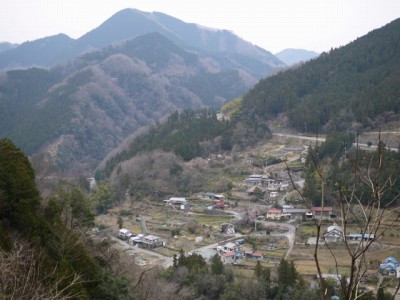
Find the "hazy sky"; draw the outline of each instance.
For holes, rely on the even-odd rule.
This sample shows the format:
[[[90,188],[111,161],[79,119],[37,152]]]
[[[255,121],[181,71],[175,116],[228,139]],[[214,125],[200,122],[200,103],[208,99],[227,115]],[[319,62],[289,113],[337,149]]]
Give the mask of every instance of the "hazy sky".
[[[0,0],[0,41],[18,43],[60,33],[64,33],[73,38],[77,38],[98,26],[118,11],[125,8],[136,8],[147,12],[156,11],[162,12],[187,22],[199,24],[208,27],[231,30],[236,34],[248,41],[274,53],[287,48],[300,48],[320,52],[344,45],[355,39],[400,17],[400,0],[240,0],[204,0],[198,1],[182,0],[26,0]]]

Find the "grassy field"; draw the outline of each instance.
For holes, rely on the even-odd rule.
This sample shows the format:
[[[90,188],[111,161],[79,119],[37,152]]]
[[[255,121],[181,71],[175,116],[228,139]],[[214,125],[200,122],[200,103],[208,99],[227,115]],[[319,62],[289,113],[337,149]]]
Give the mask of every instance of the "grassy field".
[[[269,258],[278,259],[276,258],[281,258],[286,254],[287,250],[288,249],[276,249],[278,250],[270,251],[259,251],[263,253],[264,257],[268,259]]]

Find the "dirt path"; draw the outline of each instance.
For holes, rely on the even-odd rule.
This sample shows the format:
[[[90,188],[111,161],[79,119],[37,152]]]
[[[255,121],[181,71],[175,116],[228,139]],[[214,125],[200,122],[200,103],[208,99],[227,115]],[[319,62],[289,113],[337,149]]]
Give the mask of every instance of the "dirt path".
[[[281,233],[271,234],[271,236],[283,236],[287,238],[288,240],[289,248],[284,257],[286,259],[290,254],[294,246],[295,238],[295,234],[296,228],[295,226],[288,223],[281,223],[265,221],[261,221],[261,223],[265,226],[277,226],[286,228],[288,231],[284,233]]]

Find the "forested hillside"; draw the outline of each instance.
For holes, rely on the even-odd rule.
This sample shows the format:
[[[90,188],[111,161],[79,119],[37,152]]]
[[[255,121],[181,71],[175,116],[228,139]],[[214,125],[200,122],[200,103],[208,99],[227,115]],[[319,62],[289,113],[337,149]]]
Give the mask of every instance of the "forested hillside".
[[[244,98],[243,104],[244,110],[252,113],[265,120],[274,118],[281,114],[287,116],[289,121],[288,125],[302,132],[309,132],[367,128],[398,118],[400,111],[400,18],[379,29],[375,30],[347,45],[322,54],[317,58],[299,67],[283,71],[258,83]]]
[[[97,245],[97,252],[90,248],[87,240],[81,234],[93,225],[94,217],[89,201],[79,189],[72,187],[61,189],[45,202],[41,199],[35,183],[35,174],[26,156],[7,139],[2,139],[0,145],[0,298],[7,299],[120,299],[121,293],[126,293],[127,283],[126,278],[112,272],[100,249],[105,245]]]
[[[123,162],[131,159],[141,153],[150,153],[156,150],[161,150],[167,152],[172,152],[186,162],[198,157],[206,157],[211,154],[215,154],[222,151],[230,151],[235,146],[237,150],[238,148],[250,145],[271,137],[271,133],[268,127],[262,124],[258,124],[253,120],[242,118],[234,119],[230,121],[224,120],[218,120],[214,111],[210,109],[196,110],[185,110],[181,112],[175,112],[164,122],[148,128],[146,132],[136,137],[128,146],[107,159],[98,170],[96,174],[98,179],[103,179],[108,178],[118,165]]]
[[[243,70],[217,69],[210,71],[210,63],[208,59],[186,51],[176,45],[158,33],[151,33],[99,51],[88,53],[65,65],[61,65],[48,70],[35,68],[24,70],[16,70],[0,73],[0,136],[10,138],[29,155],[45,150],[52,149],[54,163],[60,170],[92,170],[108,153],[128,136],[140,128],[158,121],[164,116],[176,110],[189,108],[218,107],[223,103],[242,94],[249,88],[248,77]]]

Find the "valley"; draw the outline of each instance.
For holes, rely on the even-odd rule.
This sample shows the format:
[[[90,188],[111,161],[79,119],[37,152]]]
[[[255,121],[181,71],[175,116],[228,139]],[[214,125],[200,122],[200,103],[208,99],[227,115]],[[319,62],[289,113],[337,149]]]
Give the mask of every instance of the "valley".
[[[295,262],[297,270],[308,282],[313,282],[317,273],[314,257],[314,243],[309,241],[315,240],[316,228],[313,221],[304,216],[309,209],[291,185],[272,198],[269,191],[255,197],[245,185],[245,179],[252,174],[274,175],[275,177],[288,182],[287,165],[297,171],[291,171],[292,180],[302,186],[304,182],[302,170],[304,166],[300,159],[307,157],[306,147],[316,144],[315,137],[290,134],[273,133],[272,139],[265,143],[236,154],[236,158],[230,159],[226,154],[205,159],[209,165],[218,162],[216,176],[227,176],[224,170],[227,161],[234,168],[242,170],[242,174],[229,177],[233,187],[228,193],[222,193],[226,206],[222,209],[217,208],[213,192],[181,195],[186,197],[189,206],[183,209],[179,206],[167,205],[163,201],[149,197],[133,200],[127,196],[122,205],[113,208],[105,215],[99,215],[96,219],[97,226],[103,228],[110,238],[117,241],[116,246],[129,255],[129,259],[143,258],[146,262],[145,269],[160,265],[166,267],[172,265],[172,258],[183,250],[186,255],[194,253],[199,254],[208,260],[216,253],[220,253],[222,260],[234,266],[234,272],[251,277],[257,260],[246,254],[255,251],[261,255],[260,261],[263,267],[275,269],[282,258]],[[400,223],[396,222],[384,236],[375,241],[373,246],[367,252],[368,269],[369,279],[363,283],[364,288],[374,290],[380,278],[379,265],[387,256],[400,257],[400,237],[397,233],[399,229]],[[325,245],[323,237],[329,227],[342,221],[340,214],[334,218],[323,218],[321,238],[319,249],[320,268],[324,274],[346,274],[349,270],[349,259],[345,244],[341,242]],[[163,240],[164,246],[142,251],[140,244],[130,245],[125,241],[118,239],[118,226],[120,217],[124,227],[136,235],[149,234],[159,237]],[[239,240],[245,240],[236,251],[241,255],[233,260],[224,259],[224,251],[220,250],[229,242],[234,242]],[[281,209],[287,207],[303,211],[300,217],[281,215],[278,220],[268,212],[272,209]],[[272,156],[284,157],[286,162],[270,165],[254,166],[255,159],[265,159]],[[221,231],[223,224],[233,224],[236,233],[227,234]],[[379,133],[364,133],[360,138],[374,140]],[[356,224],[347,227],[347,233],[358,230]],[[146,232],[144,232],[140,222],[146,222]],[[325,141],[325,137],[318,137],[319,142]],[[336,212],[340,207],[334,207]]]
[[[76,39],[60,34],[17,45],[0,43],[0,80],[0,299],[93,299],[100,300],[155,299],[162,300],[217,299],[376,300],[399,299],[400,283],[400,103],[399,75],[400,63],[400,18],[343,46],[320,53],[298,49],[288,49],[274,55],[227,30],[213,29],[179,20],[162,13],[126,9],[116,13],[96,28]]]

